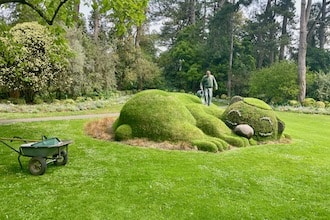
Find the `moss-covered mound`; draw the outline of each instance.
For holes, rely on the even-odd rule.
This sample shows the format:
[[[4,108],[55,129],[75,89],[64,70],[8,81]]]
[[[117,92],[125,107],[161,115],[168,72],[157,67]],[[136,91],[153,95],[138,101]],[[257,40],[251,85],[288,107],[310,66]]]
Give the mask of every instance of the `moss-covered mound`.
[[[259,99],[251,98],[233,97],[231,102],[225,111],[222,116],[222,120],[233,130],[237,125],[242,124],[247,124],[251,126],[254,130],[254,134],[253,138],[258,141],[271,140],[276,140],[280,138],[284,130],[285,124],[279,119],[278,119],[271,107],[267,104]]]
[[[139,93],[134,96],[124,105],[116,122],[114,123],[113,128],[116,140],[121,140],[137,138],[147,138],[154,141],[185,141],[197,146],[198,149],[214,152],[225,150],[231,145],[241,147],[249,145],[249,141],[245,138],[235,135],[220,118],[224,111],[214,105],[208,106],[202,105],[200,100],[197,96],[181,93],[175,93],[158,90],[147,90]]]

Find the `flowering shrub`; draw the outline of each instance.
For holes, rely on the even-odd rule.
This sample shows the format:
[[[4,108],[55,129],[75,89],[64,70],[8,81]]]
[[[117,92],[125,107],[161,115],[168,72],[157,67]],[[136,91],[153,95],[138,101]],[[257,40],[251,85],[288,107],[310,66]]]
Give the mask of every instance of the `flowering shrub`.
[[[35,96],[38,92],[43,91],[58,90],[71,83],[66,73],[68,64],[67,58],[69,54],[69,52],[67,45],[60,38],[55,36],[45,27],[35,22],[19,23],[10,29],[9,33],[0,39],[0,45],[2,49],[2,56],[0,56],[0,87],[9,92],[15,92],[19,96],[23,96],[27,102],[33,102]]]

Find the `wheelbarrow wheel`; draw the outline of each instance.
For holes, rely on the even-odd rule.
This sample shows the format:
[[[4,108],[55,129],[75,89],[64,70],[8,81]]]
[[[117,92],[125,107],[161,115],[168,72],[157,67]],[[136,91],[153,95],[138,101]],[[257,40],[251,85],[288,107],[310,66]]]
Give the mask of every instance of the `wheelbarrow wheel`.
[[[62,151],[61,150],[60,155],[54,155],[53,158],[55,159],[54,163],[59,166],[60,165],[66,165],[68,161],[68,155],[66,151]]]
[[[33,157],[29,162],[29,170],[32,175],[43,175],[45,173],[47,166],[46,159],[41,157]]]

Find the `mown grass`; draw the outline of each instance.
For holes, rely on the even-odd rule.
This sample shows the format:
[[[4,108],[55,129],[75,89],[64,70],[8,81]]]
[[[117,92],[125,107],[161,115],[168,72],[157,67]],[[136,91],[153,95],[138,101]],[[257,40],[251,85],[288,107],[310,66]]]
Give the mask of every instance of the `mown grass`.
[[[55,121],[0,125],[0,136],[5,137],[20,136],[30,138],[39,138],[43,135],[50,136],[57,136],[63,139],[71,139],[75,142],[69,146],[69,163],[65,166],[56,167],[50,164],[44,176],[31,176],[27,169],[28,158],[23,158],[24,170],[20,169],[17,160],[17,154],[4,146],[0,146],[0,205],[0,219],[175,219],[330,219],[330,213],[330,146],[330,117],[323,115],[310,115],[291,113],[277,113],[286,124],[286,132],[292,136],[292,144],[275,144],[247,147],[215,154],[197,151],[174,151],[134,147],[116,143],[92,139],[84,134],[83,127],[90,120]]]

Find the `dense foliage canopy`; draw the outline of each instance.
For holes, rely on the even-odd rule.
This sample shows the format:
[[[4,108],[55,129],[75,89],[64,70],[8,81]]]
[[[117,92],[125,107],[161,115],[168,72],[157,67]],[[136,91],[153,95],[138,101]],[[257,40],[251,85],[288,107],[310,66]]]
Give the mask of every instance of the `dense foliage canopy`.
[[[210,70],[215,76],[220,87],[214,94],[221,97],[237,95],[263,97],[264,100],[282,103],[289,99],[298,99],[294,88],[299,82],[283,79],[284,75],[277,70],[280,61],[286,60],[294,65],[298,60],[297,28],[299,17],[294,0],[268,1],[242,0],[238,1],[220,0],[215,1],[147,0],[140,1],[134,0],[98,0],[88,1],[80,0],[55,2],[48,0],[0,0],[1,52],[1,65],[10,66],[22,55],[9,47],[18,48],[9,30],[17,24],[34,21],[46,27],[52,23],[51,32],[57,45],[64,41],[59,39],[66,38],[70,49],[74,56],[68,56],[66,50],[59,49],[61,53],[56,53],[50,57],[57,59],[61,57],[63,67],[60,72],[63,79],[70,79],[65,89],[57,86],[51,89],[43,87],[32,91],[44,100],[58,98],[84,96],[99,96],[108,95],[117,90],[141,90],[151,88],[157,88],[195,93],[199,87],[199,82],[206,70]],[[314,77],[307,77],[307,97],[325,101],[329,99],[324,93],[328,88],[327,77],[330,68],[329,64],[330,56],[328,34],[329,20],[329,1],[320,0],[311,5],[310,13],[308,17],[306,43],[307,41],[306,65],[308,69],[314,72]],[[265,78],[267,74],[282,79],[273,81],[272,85],[262,85],[266,87],[280,88],[279,83],[287,81],[291,83],[290,88],[282,91],[269,95],[254,86],[263,84],[255,76],[256,71]],[[12,96],[8,87],[0,86],[0,97],[5,98]],[[290,70],[290,77],[298,76],[298,70],[289,67],[286,72]],[[51,75],[60,75],[55,68]],[[14,70],[20,72],[19,67]],[[35,101],[30,97],[28,101]],[[20,91],[25,99],[24,92]]]

